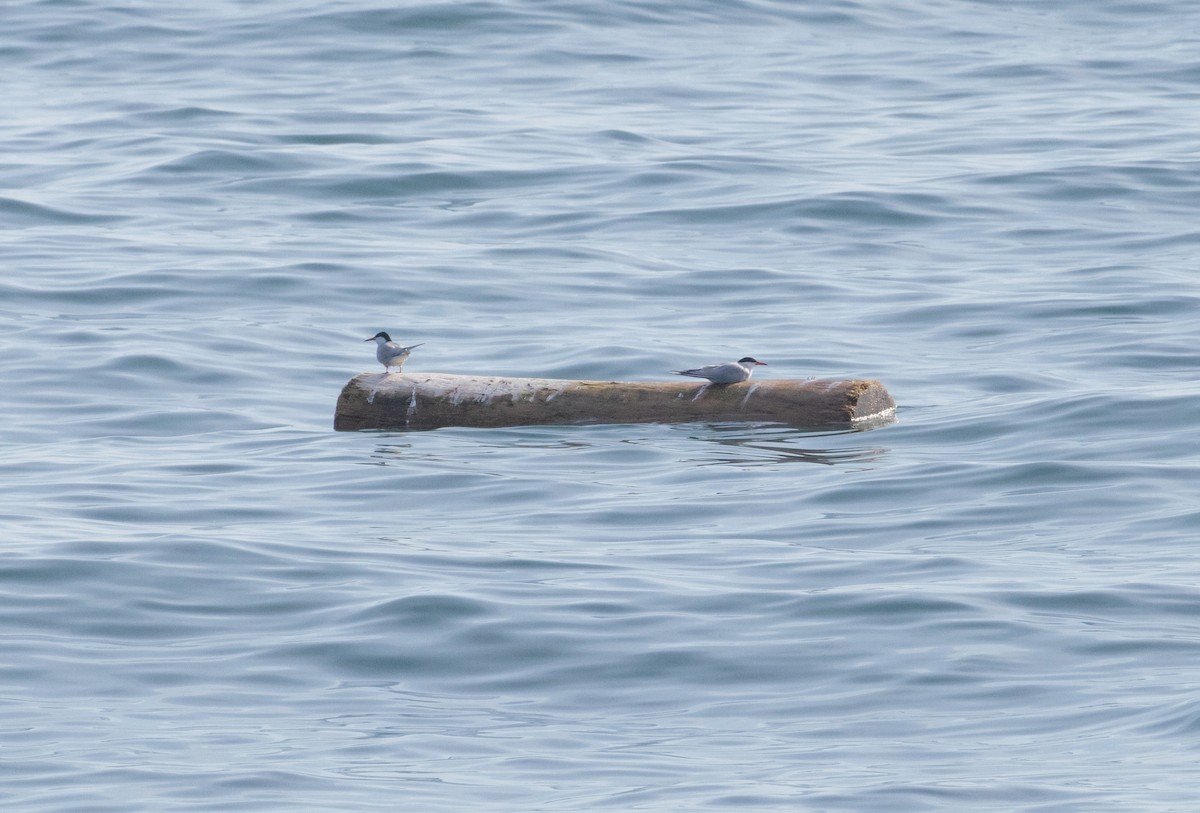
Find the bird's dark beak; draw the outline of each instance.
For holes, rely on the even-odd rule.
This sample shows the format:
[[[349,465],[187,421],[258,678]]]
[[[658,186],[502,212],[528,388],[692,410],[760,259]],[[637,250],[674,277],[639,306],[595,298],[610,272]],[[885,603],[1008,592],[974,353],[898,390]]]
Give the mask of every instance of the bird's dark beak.
[[[370,337],[372,338],[365,339],[364,342],[369,342],[374,340],[374,337]]]
[[[757,361],[757,365],[762,366],[769,366],[767,363],[759,361],[758,363]]]

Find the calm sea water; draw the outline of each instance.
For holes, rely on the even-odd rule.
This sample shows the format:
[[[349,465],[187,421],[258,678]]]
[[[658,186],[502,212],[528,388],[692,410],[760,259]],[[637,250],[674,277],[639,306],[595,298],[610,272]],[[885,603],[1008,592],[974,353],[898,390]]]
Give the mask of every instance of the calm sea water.
[[[1,470],[0,805],[8,811],[359,811],[796,810],[815,811],[1192,811],[1200,794],[1200,593],[1196,358],[1200,273],[1200,8],[1191,2],[707,2],[128,2],[34,0],[3,5],[0,195]],[[897,422],[871,431],[809,433],[768,425],[640,425],[334,434],[333,401],[347,378],[376,366],[365,338],[380,330],[424,345],[408,367],[446,372],[652,380],[672,369],[755,354],[773,377],[879,377],[900,403]]]

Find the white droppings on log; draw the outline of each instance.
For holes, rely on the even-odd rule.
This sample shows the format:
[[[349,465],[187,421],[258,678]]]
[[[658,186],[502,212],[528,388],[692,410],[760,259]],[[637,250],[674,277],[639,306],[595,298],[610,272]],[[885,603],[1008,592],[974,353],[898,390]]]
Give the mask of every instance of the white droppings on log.
[[[406,420],[410,422],[416,413],[418,405],[417,396],[417,386],[414,384],[408,407],[406,414]]]
[[[746,405],[750,398],[759,387],[759,383],[753,383],[749,388],[745,396],[740,403],[743,408]]]

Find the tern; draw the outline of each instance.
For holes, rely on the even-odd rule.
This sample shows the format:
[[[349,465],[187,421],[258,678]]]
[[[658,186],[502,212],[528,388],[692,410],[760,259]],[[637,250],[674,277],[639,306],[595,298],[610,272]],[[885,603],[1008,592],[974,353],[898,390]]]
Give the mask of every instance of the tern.
[[[388,333],[381,331],[374,336],[363,341],[375,341],[377,345],[376,356],[377,360],[385,366],[385,375],[391,367],[396,367],[401,372],[403,364],[415,348],[423,345],[423,343],[405,347],[392,340]]]
[[[758,361],[752,357],[746,356],[735,362],[729,362],[694,369],[671,371],[681,375],[707,379],[714,384],[728,384],[742,382],[748,380],[756,366],[766,366],[765,362]]]

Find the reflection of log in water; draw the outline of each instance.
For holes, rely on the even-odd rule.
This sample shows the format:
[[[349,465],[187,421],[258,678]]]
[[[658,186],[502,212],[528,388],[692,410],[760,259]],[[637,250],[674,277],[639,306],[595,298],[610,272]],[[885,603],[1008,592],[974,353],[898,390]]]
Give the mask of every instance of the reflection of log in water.
[[[543,424],[726,421],[776,422],[805,427],[845,426],[871,418],[886,418],[895,408],[894,401],[880,382],[872,380],[765,380],[723,385],[692,381],[666,382],[617,382],[451,375],[435,373],[390,374],[362,373],[347,382],[337,402],[334,425],[337,430],[428,428],[451,426],[493,427]]]

